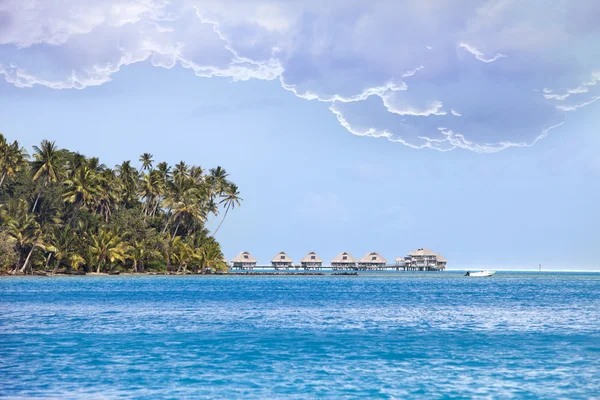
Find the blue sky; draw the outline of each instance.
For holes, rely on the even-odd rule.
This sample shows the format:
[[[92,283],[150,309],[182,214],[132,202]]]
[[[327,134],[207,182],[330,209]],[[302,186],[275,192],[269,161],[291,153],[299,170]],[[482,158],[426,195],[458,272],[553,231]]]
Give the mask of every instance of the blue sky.
[[[329,260],[342,250],[358,256],[377,250],[389,260],[422,246],[444,254],[451,268],[533,268],[541,262],[546,268],[598,269],[596,257],[600,166],[598,127],[600,65],[599,28],[588,20],[600,10],[594,2],[556,2],[542,9],[542,2],[476,1],[457,7],[445,1],[425,1],[421,4],[328,2],[281,3],[273,1],[233,3],[110,0],[37,5],[13,1],[0,2],[0,7],[0,98],[0,131],[29,147],[47,137],[65,147],[100,157],[108,166],[150,151],[155,159],[173,163],[183,160],[207,168],[222,164],[238,184],[245,202],[230,214],[218,235],[228,259],[245,249],[266,263],[281,249],[297,260],[312,250]]]

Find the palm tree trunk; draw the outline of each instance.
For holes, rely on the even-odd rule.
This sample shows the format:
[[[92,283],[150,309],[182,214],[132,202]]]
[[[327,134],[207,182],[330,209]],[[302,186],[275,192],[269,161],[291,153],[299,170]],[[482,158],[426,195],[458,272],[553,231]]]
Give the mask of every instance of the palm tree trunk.
[[[22,267],[19,271],[21,273],[23,273],[26,269],[28,265],[32,254],[35,249],[36,245],[34,244],[31,249]]]
[[[226,209],[223,217],[220,223],[215,231],[212,236],[213,236],[213,239],[220,228],[225,219],[226,216],[230,207],[229,208],[229,204]]]
[[[177,234],[178,230],[180,226],[180,223],[182,222],[179,221],[176,227],[173,237],[175,237]]]
[[[49,263],[50,263],[53,253],[51,251],[48,255],[46,262],[45,269],[45,271],[47,271]]]
[[[156,203],[151,213],[152,218],[155,214],[159,204],[159,202],[157,198]]]
[[[75,205],[75,209],[72,216],[69,221],[69,225],[75,227],[75,225],[74,223],[77,217],[82,206],[82,204],[81,202],[77,202]]]
[[[37,207],[38,202],[42,193],[42,187],[39,192],[35,202],[31,211],[33,213]]]
[[[4,181],[7,174],[7,172],[5,171],[2,176],[1,180],[0,181],[0,187],[1,187]]]
[[[167,221],[165,226],[162,232],[163,233],[165,233],[170,223],[170,219],[171,219],[169,215],[171,213],[172,209],[172,207],[170,207],[166,214],[167,218]]]
[[[212,223],[218,214],[218,212],[215,212],[211,218],[209,222],[206,226],[206,230],[207,229],[212,225]]]
[[[57,271],[60,265],[60,259],[56,258],[56,260],[55,265],[53,269],[52,274],[55,274]]]
[[[19,267],[21,260],[22,256],[21,251],[18,251],[18,258],[13,270],[12,269],[12,273],[16,273],[19,268]]]
[[[170,218],[168,218],[164,228],[163,229],[162,233],[165,233],[166,232],[168,227],[170,223]]]
[[[101,268],[102,264],[99,262],[97,266],[97,268],[96,273],[100,273],[101,272]]]

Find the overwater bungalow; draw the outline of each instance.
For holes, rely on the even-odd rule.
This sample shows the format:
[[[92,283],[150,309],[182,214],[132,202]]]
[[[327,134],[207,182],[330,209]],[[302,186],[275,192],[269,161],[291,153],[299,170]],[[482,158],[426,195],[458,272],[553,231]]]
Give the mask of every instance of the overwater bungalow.
[[[231,264],[232,268],[237,269],[247,269],[252,270],[256,267],[257,261],[249,252],[245,251],[239,254],[231,260]]]
[[[321,258],[314,252],[310,252],[303,258],[302,258],[300,262],[302,267],[305,269],[321,269],[322,267],[323,262]]]
[[[438,271],[446,269],[447,260],[440,255],[427,248],[421,248],[409,253],[405,260],[405,267],[410,270],[427,271]]]
[[[379,253],[375,252],[366,253],[365,256],[359,260],[358,265],[358,269],[385,269],[386,263],[387,263],[386,259],[382,257]]]
[[[333,270],[342,269],[356,269],[357,260],[353,256],[346,252],[342,252],[335,257],[331,262],[331,266]]]
[[[279,253],[271,260],[272,266],[276,269],[289,269],[293,264],[293,260],[283,251]]]

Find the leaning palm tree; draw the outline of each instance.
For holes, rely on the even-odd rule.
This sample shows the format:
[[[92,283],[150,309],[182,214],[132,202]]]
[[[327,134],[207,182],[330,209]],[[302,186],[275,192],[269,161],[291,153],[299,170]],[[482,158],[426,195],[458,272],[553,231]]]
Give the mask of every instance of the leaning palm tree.
[[[15,243],[18,253],[18,259],[13,272],[16,272],[20,267],[22,256],[29,250],[25,263],[23,265],[23,271],[27,266],[28,262],[36,247],[35,243],[37,243],[41,235],[41,231],[39,223],[37,222],[32,214],[26,212],[13,217],[14,216],[7,216],[4,222],[5,229],[7,233]]]
[[[31,169],[33,176],[33,181],[36,182],[41,181],[41,185],[31,212],[35,212],[38,202],[43,190],[47,185],[57,183],[60,177],[63,160],[63,152],[56,147],[55,142],[51,142],[47,140],[43,140],[39,146],[32,146],[35,152],[33,156],[34,160],[31,164]]]
[[[227,185],[227,178],[229,175],[224,168],[218,166],[209,170],[208,180],[211,186],[211,197],[218,196],[223,192]]]
[[[140,174],[143,171],[148,171],[152,169],[153,161],[152,156],[153,158],[153,155],[149,153],[145,153],[140,156],[139,161],[140,161],[142,165],[140,170],[139,171]]]
[[[215,231],[212,236],[214,237],[220,228],[226,217],[229,210],[234,208],[240,205],[243,200],[240,195],[237,185],[232,183],[228,183],[224,190],[224,197],[220,203],[224,204],[225,208],[225,212],[222,219],[220,223]]]

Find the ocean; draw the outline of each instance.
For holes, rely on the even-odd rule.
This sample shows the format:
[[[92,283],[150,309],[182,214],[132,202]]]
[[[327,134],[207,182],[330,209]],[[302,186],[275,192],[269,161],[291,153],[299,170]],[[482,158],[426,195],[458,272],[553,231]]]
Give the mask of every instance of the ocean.
[[[401,273],[389,274],[362,274],[358,276],[158,276],[0,277],[0,396],[22,398],[242,398],[246,399],[309,398],[548,398],[600,398],[600,273],[500,272],[492,278],[465,278],[461,272],[427,273]]]

